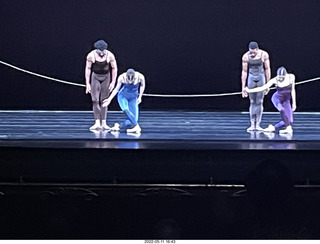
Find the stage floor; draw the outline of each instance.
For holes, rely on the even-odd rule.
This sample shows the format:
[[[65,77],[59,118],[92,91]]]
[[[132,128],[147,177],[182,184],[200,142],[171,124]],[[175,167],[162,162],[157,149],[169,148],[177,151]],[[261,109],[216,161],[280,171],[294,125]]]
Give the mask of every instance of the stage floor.
[[[251,133],[246,132],[249,122],[249,114],[245,112],[216,112],[176,111],[141,111],[140,116],[141,134],[113,133],[105,131],[92,132],[88,129],[94,122],[92,111],[0,111],[0,151],[1,155],[0,166],[0,179],[4,182],[17,182],[22,178],[24,182],[50,182],[61,183],[66,182],[79,183],[88,182],[132,184],[242,184],[246,176],[260,162],[266,159],[272,159],[282,162],[289,168],[295,181],[299,183],[318,184],[320,180],[319,168],[320,150],[320,113],[295,113],[295,119],[293,127],[294,133],[290,135],[282,136],[277,133],[267,134],[261,132]],[[110,111],[107,121],[110,126],[125,119],[125,115],[119,111]],[[262,127],[278,121],[280,117],[278,113],[264,113]]]
[[[0,111],[0,147],[16,147],[75,148],[100,148],[123,149],[197,149],[222,149],[235,150],[260,149],[267,150],[271,149],[308,150],[320,150],[320,113],[313,112],[307,113],[298,112],[294,114],[294,133],[290,135],[279,135],[278,133],[246,132],[246,129],[249,125],[249,114],[245,112],[211,112],[205,111],[201,112],[189,111],[140,111],[140,118],[141,134],[129,134],[125,132],[118,133],[105,131],[90,132],[89,128],[94,122],[92,111],[24,111]],[[262,127],[266,127],[270,124],[279,121],[280,117],[278,112],[265,112],[262,119]],[[126,118],[121,111],[109,111],[107,122],[110,127],[116,122],[121,122]]]

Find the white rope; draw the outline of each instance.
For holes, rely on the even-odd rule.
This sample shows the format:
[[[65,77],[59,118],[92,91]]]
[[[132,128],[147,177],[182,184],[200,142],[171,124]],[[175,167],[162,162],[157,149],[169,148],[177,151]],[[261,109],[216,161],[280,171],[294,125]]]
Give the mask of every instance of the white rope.
[[[39,77],[50,80],[65,84],[83,87],[86,85],[82,84],[76,83],[63,80],[50,77],[33,72],[23,69],[0,60],[0,63],[4,65],[22,72]],[[234,93],[230,93],[210,94],[203,94],[183,95],[173,95],[153,94],[148,94],[144,93],[143,96],[154,97],[178,97],[182,98],[185,97],[189,98],[196,97],[219,97],[224,96],[239,95],[243,93],[239,92],[232,92]],[[296,85],[298,85],[311,82],[313,81],[320,80],[320,77],[315,77],[317,78],[314,78],[298,82],[296,82]],[[274,87],[270,89],[277,89]]]
[[[229,93],[213,94],[201,94],[185,95],[170,95],[154,94],[143,94],[144,96],[155,97],[179,97],[181,98],[186,97],[190,98],[195,97],[211,97],[228,96],[241,94],[241,92],[232,92],[234,93]]]
[[[241,92],[232,92],[234,93],[229,93],[211,94],[203,94],[185,95],[170,95],[152,94],[143,94],[143,95],[151,97],[191,97],[220,97],[224,96],[239,95],[243,93]],[[298,85],[314,81],[319,80],[320,80],[320,77],[316,77],[318,78],[313,78],[311,79],[298,82],[295,83],[295,85]],[[273,87],[269,89],[272,90],[277,88],[275,87]]]
[[[0,61],[0,63],[7,66],[22,72],[28,73],[28,74],[43,78],[66,84],[71,85],[85,87],[85,86],[86,85],[82,84],[71,82],[66,81],[54,78],[39,74],[23,69],[20,68],[15,66],[2,61]]]

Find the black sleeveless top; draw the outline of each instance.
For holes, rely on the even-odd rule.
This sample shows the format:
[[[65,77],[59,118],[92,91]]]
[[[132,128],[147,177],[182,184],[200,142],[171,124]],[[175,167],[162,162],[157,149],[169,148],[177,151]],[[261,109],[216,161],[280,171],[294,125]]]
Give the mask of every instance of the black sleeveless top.
[[[92,72],[96,73],[97,74],[108,74],[110,72],[110,68],[109,64],[106,60],[101,62],[96,61],[93,63],[91,68]]]

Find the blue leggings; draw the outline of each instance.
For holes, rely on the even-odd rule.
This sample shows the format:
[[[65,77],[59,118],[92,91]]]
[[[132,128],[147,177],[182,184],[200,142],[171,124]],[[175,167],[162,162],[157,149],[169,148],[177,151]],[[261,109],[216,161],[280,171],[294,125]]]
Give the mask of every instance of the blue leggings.
[[[119,92],[117,97],[119,105],[122,111],[126,114],[127,118],[126,119],[120,126],[120,128],[127,128],[136,126],[138,124],[139,112],[139,107],[137,101],[137,95],[132,96],[130,93],[130,95],[123,92]]]

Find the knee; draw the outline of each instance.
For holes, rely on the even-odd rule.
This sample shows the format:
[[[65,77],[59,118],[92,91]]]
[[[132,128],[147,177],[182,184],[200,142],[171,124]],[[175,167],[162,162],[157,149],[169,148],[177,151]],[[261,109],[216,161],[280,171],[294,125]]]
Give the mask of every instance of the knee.
[[[94,106],[99,105],[99,100],[97,99],[92,99],[92,102]]]
[[[263,100],[257,100],[253,102],[250,104],[254,107],[258,108],[263,106]]]
[[[256,100],[254,99],[250,99],[250,105],[255,105],[256,104]]]
[[[130,112],[128,108],[124,108],[123,111],[123,112],[127,113],[126,114]]]
[[[262,100],[258,100],[256,103],[256,104],[258,107],[262,107],[263,105],[263,100],[261,99]]]
[[[109,93],[104,93],[102,94],[101,95],[101,101],[102,101],[108,98],[109,97]]]

